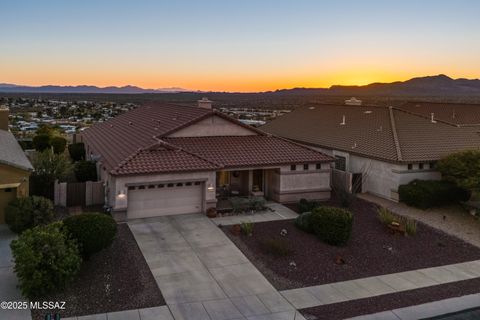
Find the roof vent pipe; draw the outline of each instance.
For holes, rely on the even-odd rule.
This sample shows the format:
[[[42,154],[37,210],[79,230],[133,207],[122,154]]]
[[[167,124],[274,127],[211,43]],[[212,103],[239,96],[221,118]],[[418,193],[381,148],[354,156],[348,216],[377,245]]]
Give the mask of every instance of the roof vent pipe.
[[[346,125],[346,116],[344,115],[343,114],[342,121],[340,124],[341,125]]]
[[[434,118],[434,113],[431,113],[431,123],[436,123],[437,122]]]

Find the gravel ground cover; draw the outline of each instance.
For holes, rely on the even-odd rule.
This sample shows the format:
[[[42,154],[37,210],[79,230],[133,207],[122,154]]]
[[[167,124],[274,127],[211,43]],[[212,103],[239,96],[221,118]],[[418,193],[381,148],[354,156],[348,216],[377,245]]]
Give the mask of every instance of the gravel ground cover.
[[[241,250],[278,290],[290,289],[393,273],[480,259],[480,249],[457,238],[418,222],[416,236],[392,235],[385,226],[378,221],[376,212],[377,207],[369,202],[358,199],[351,208],[354,215],[352,238],[346,246],[340,247],[331,246],[322,242],[314,235],[306,233],[296,228],[292,220],[286,220],[255,223],[252,236],[242,235],[238,236],[233,234],[230,227],[223,227],[224,231]],[[284,243],[289,253],[283,256],[273,254],[266,247],[266,243],[272,239]],[[339,206],[335,200],[324,205]],[[345,264],[337,264],[341,259]]]
[[[83,263],[82,268],[76,280],[64,291],[55,293],[43,298],[42,301],[65,301],[66,310],[58,310],[62,318],[66,317],[87,315],[133,309],[145,308],[165,305],[165,302],[152,274],[130,230],[126,224],[119,224],[116,238],[111,246],[94,255],[88,260]],[[31,312],[33,320],[43,320],[46,312],[35,310]]]

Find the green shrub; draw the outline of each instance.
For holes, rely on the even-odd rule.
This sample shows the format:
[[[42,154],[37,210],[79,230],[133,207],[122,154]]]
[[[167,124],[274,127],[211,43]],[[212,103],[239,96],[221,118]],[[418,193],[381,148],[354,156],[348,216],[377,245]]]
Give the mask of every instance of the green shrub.
[[[90,181],[96,181],[97,179],[97,171],[95,162],[91,161],[80,160],[75,163],[74,168],[74,173],[77,180],[77,181],[81,182]]]
[[[316,201],[311,201],[301,198],[297,205],[299,213],[310,212],[314,209],[320,206],[320,203]]]
[[[430,180],[414,180],[406,185],[402,185],[398,188],[400,201],[406,203],[407,205],[419,208],[424,209],[466,201],[470,198],[469,192],[464,189],[458,187],[451,182]]]
[[[382,224],[386,225],[386,226],[390,225],[394,222],[396,222],[403,226],[407,235],[411,235],[412,236],[416,234],[417,230],[417,224],[416,220],[403,216],[395,214],[386,208],[382,207],[377,210],[377,215]]]
[[[253,233],[254,224],[251,222],[242,222],[240,226],[243,234],[249,236],[251,236]]]
[[[5,221],[11,230],[16,233],[20,233],[35,226],[48,224],[53,221],[54,217],[53,204],[50,200],[42,197],[32,196],[31,197],[19,198],[12,200],[5,209]]]
[[[60,290],[66,286],[73,279],[80,269],[81,259],[78,248],[75,241],[69,238],[66,233],[62,228],[62,222],[58,222],[45,226],[39,226],[26,231],[16,240],[12,240],[11,247],[15,265],[14,269],[20,284],[20,288],[24,296],[30,299],[41,297],[46,294]]]
[[[51,139],[49,135],[47,134],[37,134],[33,139],[33,143],[35,150],[41,152],[51,147],[50,141]]]
[[[315,234],[323,241],[332,245],[343,245],[347,243],[351,236],[353,221],[353,216],[351,212],[344,209],[333,207],[320,207],[313,210],[310,220]]]
[[[292,251],[287,241],[286,241],[282,239],[268,239],[263,242],[263,247],[266,253],[281,257],[283,256],[287,256],[292,254]]]
[[[85,150],[84,143],[73,143],[75,144],[70,144],[68,147],[68,152],[69,150],[70,157],[74,162],[82,160],[85,160]]]
[[[396,221],[396,215],[386,208],[382,207],[377,210],[377,214],[378,218],[381,222],[382,223],[386,225],[390,225],[393,221]]]
[[[303,231],[310,233],[313,233],[312,225],[311,223],[311,219],[312,213],[310,212],[303,212],[305,213],[301,213],[295,220],[295,225],[300,229]]]
[[[62,154],[65,150],[67,142],[68,141],[64,138],[60,136],[55,136],[50,139],[50,143],[53,149],[53,152],[56,154]]]
[[[256,211],[259,211],[264,210],[266,201],[265,202],[265,198],[261,197],[253,197],[249,198],[249,209]]]
[[[70,233],[72,237],[78,241],[79,247],[84,257],[87,258],[93,254],[111,245],[117,232],[117,226],[115,221],[111,216],[101,213],[85,213],[69,217],[64,220],[64,224],[66,228]]]

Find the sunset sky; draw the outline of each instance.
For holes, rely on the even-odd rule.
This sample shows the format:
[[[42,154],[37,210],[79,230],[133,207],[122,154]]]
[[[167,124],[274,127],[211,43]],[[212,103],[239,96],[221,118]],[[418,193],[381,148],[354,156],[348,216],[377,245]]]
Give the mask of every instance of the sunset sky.
[[[101,86],[130,84],[148,88],[178,87],[199,90],[238,91],[258,91],[296,87],[327,87],[333,84],[362,84],[403,80],[413,77],[443,73],[455,77],[480,78],[480,0],[435,1],[324,1],[320,0],[192,1],[144,1],[101,1],[47,1],[2,0],[0,7],[0,82],[30,85],[76,85],[85,84]]]

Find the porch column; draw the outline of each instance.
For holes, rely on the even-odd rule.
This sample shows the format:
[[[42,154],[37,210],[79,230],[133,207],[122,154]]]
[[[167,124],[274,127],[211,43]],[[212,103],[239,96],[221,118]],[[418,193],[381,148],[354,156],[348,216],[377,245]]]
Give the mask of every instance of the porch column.
[[[253,189],[253,170],[248,170],[248,191],[249,195],[250,195]]]

